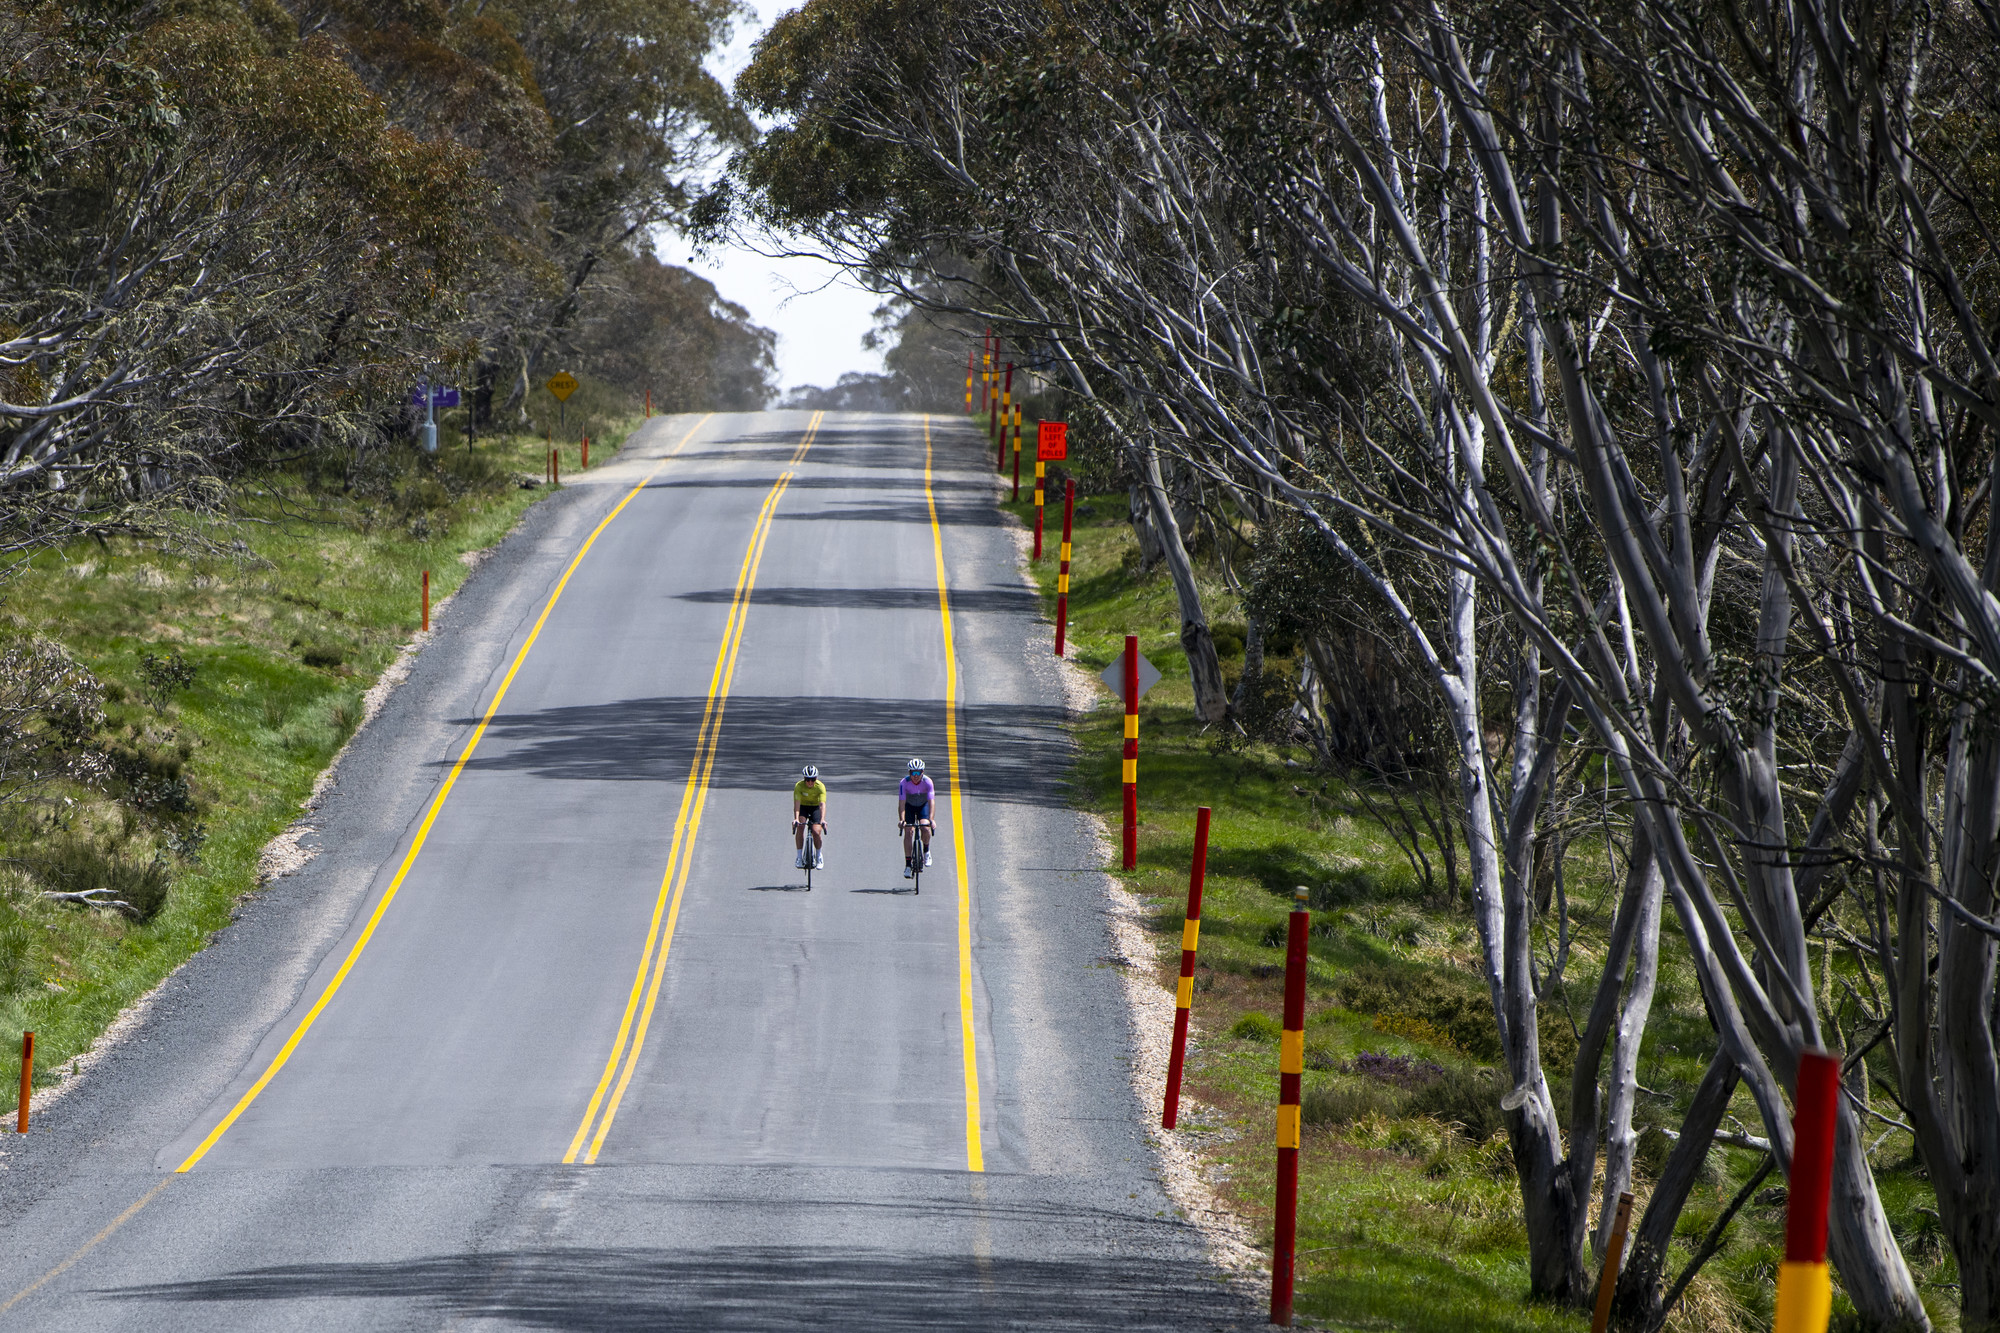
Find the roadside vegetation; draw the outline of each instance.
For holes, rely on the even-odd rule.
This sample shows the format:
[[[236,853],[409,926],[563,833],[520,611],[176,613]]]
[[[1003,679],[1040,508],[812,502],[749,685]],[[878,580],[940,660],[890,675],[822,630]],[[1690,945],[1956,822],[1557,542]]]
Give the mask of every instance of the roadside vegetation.
[[[252,884],[259,847],[286,822],[361,716],[361,696],[417,625],[421,572],[441,599],[538,492],[551,425],[572,470],[586,431],[602,459],[645,402],[657,413],[761,408],[773,393],[773,338],[699,275],[662,261],[654,245],[687,220],[690,180],[753,132],[747,114],[703,66],[741,14],[728,0],[517,0],[206,0],[202,3],[0,0],[0,1036],[11,1068],[22,1028],[35,1029],[43,1077],[83,1050],[112,1017],[197,948]],[[438,453],[417,448],[423,387],[449,388]],[[559,370],[583,384],[563,409],[543,386]]]
[[[1444,1333],[1454,1330],[1584,1330],[1588,1315],[1530,1299],[1529,1253],[1502,1099],[1508,1087],[1462,875],[1448,870],[1447,804],[1420,783],[1324,761],[1295,715],[1305,658],[1298,637],[1280,626],[1264,637],[1262,670],[1232,721],[1207,725],[1196,719],[1172,579],[1160,564],[1147,569],[1125,491],[1096,490],[1079,498],[1068,634],[1073,662],[1093,677],[1119,655],[1129,632],[1165,677],[1141,702],[1139,868],[1122,878],[1152,906],[1162,987],[1176,976],[1197,805],[1213,808],[1186,1095],[1202,1106],[1176,1132],[1203,1157],[1223,1196],[1269,1241],[1284,929],[1295,885],[1309,887],[1312,917],[1299,1244],[1299,1311],[1314,1326]],[[1747,1183],[1756,1180],[1668,1316],[1666,1327],[1696,1333],[1745,1333],[1770,1326],[1772,1284],[1782,1249],[1785,1189],[1759,1149],[1717,1143],[1707,1153],[1665,1259],[1669,1283],[1685,1270]],[[1714,1040],[1685,947],[1668,938],[1639,1059],[1633,1190],[1642,1207],[1665,1164]],[[1571,940],[1565,978],[1546,1001],[1542,1059],[1565,1095],[1581,1020],[1596,984],[1617,890],[1602,829],[1570,840],[1562,868]],[[1868,1142],[1892,1223],[1940,1328],[1955,1327],[1955,1270],[1909,1133],[1876,1121]],[[1116,830],[1120,816],[1121,704],[1107,692],[1077,726],[1079,796]],[[1212,555],[1197,543],[1197,571],[1230,694],[1243,682],[1247,613]],[[1036,574],[1053,614],[1061,485],[1051,481],[1047,552]],[[1729,1103],[1729,1137],[1754,1139],[1757,1110],[1740,1087]],[[1544,924],[1536,953],[1552,958],[1557,945]],[[1008,510],[1032,524],[1026,500]]]
[[[547,432],[467,440],[449,424],[434,457],[406,444],[373,451],[360,467],[295,468],[239,480],[228,541],[182,546],[155,538],[80,540],[36,554],[5,583],[0,622],[0,704],[10,728],[0,756],[0,980],[1,1102],[15,1103],[20,1032],[37,1032],[36,1085],[50,1085],[117,1015],[200,948],[256,884],[261,848],[295,819],[319,775],[362,720],[364,694],[419,628],[421,575],[428,569],[434,607],[464,582],[472,555],[497,542],[542,495]],[[608,462],[634,422],[614,416],[616,400],[593,384],[571,399],[573,434],[594,431],[592,466]],[[562,449],[566,471],[581,461],[574,439]]]
[[[740,153],[701,221],[815,249],[942,326],[994,334],[1076,430],[1090,495],[1124,494],[1140,566],[1172,589],[1164,630],[1209,746],[1289,746],[1297,814],[1379,828],[1414,878],[1400,886],[1348,835],[1322,831],[1315,886],[1338,939],[1353,911],[1396,920],[1452,904],[1472,933],[1378,938],[1381,999],[1357,1015],[1429,1021],[1501,1087],[1527,1290],[1550,1308],[1590,1310],[1620,1194],[1641,1196],[1610,1312],[1620,1333],[1654,1333],[1675,1306],[1676,1238],[1702,1229],[1719,1162],[1743,1146],[1771,1163],[1730,1230],[1749,1237],[1792,1171],[1793,1090],[1807,1061],[1840,1061],[1827,1254],[1852,1317],[1872,1329],[2000,1328],[2000,724],[1993,709],[2000,672],[2000,268],[2000,17],[1992,7],[1801,0],[1753,11],[1664,0],[1338,5],[1160,0],[1068,8],[1005,0],[914,8],[887,0],[809,0],[771,26],[736,88],[774,128]],[[1419,999],[1482,996],[1494,1039],[1483,1052]],[[1349,1095],[1424,1097],[1359,1068],[1320,1071]]]

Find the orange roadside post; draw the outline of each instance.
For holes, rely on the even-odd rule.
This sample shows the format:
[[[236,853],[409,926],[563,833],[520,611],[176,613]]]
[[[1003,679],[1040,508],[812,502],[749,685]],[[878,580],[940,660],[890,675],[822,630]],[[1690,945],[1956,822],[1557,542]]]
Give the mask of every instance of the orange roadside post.
[[[1176,1008],[1161,1127],[1172,1130],[1176,1125],[1192,997],[1211,809],[1205,806],[1197,808],[1197,821],[1183,936],[1181,966],[1176,995]]]
[[[1276,1124],[1277,1159],[1273,1248],[1273,1276],[1270,1323],[1290,1327],[1293,1317],[1298,1189],[1298,1158],[1301,1134],[1301,1087],[1303,1067],[1303,1032],[1309,932],[1308,889],[1301,885],[1294,890],[1294,906],[1287,923],[1287,950],[1280,1053],[1280,1088]]]
[[[1628,1231],[1634,1196],[1624,1191],[1619,1197],[1612,1230],[1607,1243],[1592,1323],[1592,1333],[1606,1333]]]
[[[973,412],[973,387],[977,367],[976,363],[977,353],[968,347],[968,363],[966,381],[966,413],[970,416]]]
[[[1794,1092],[1794,1143],[1788,1191],[1785,1254],[1777,1276],[1773,1333],[1825,1333],[1830,1319],[1831,1301],[1830,1275],[1826,1261],[1828,1214],[1840,1092],[1840,1060],[1821,1051],[1801,1054]]]
[[[25,1134],[29,1128],[35,1032],[25,1031],[23,1035],[20,1076],[19,1103],[17,1113],[17,1132]]]

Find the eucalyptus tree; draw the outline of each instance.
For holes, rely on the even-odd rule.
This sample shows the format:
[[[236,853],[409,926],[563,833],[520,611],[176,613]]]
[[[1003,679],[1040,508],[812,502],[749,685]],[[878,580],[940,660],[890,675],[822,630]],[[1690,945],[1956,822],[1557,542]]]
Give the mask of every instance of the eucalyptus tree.
[[[1636,1056],[1653,986],[1663,901],[1670,902],[1717,1029],[1718,1049],[1648,1206],[1618,1296],[1624,1321],[1657,1325],[1667,1240],[1740,1081],[1757,1105],[1774,1160],[1789,1166],[1789,1087],[1802,1050],[1834,1046],[1865,1090],[1871,1051],[1885,1042],[1959,1259],[1967,1327],[1993,1325],[2000,1079],[1995,1079],[1993,842],[2000,833],[2000,765],[1985,716],[2000,640],[1990,503],[1996,407],[1991,227],[1996,21],[1989,5],[1768,4],[1755,17],[1663,4],[1415,5],[1336,14],[1279,0],[1160,0],[1113,14],[990,3],[939,7],[815,0],[761,52],[746,84],[788,122],[744,164],[765,217],[809,228],[852,263],[895,276],[945,253],[980,263],[959,304],[1010,319],[1058,358],[1143,459],[1176,458],[1259,514],[1296,513],[1377,592],[1387,629],[1418,648],[1453,724],[1483,954],[1514,1090],[1508,1099],[1538,1292],[1576,1302],[1589,1294],[1591,1195],[1608,1202],[1631,1179]],[[1554,761],[1572,725],[1608,758],[1634,821],[1634,853],[1579,1054],[1566,1143],[1539,1063],[1530,868]],[[1858,1092],[1840,1111],[1832,1243],[1847,1295],[1876,1323],[1928,1322],[1886,1221],[1860,1134]],[[1882,985],[1844,1029],[1808,949],[1815,932]],[[1487,751],[1482,686],[1506,678],[1506,764]],[[1506,611],[1512,640],[1482,659],[1480,600]],[[1448,590],[1436,609],[1402,594],[1414,568]],[[1030,33],[1035,60],[1001,56]]]
[[[162,530],[184,513],[218,508],[226,472],[271,443],[325,435],[344,441],[366,426],[355,400],[396,385],[396,368],[437,318],[463,252],[463,220],[482,194],[467,154],[452,143],[423,143],[385,123],[380,107],[340,61],[307,47],[278,51],[245,15],[147,16],[131,27],[17,1],[0,3],[0,89],[33,91],[9,105],[0,150],[0,552],[26,552],[79,535]]]

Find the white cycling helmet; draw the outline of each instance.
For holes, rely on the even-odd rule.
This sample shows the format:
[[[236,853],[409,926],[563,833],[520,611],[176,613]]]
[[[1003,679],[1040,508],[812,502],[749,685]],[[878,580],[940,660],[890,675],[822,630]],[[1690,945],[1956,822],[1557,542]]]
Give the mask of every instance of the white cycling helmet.
[[[913,758],[908,761],[907,770],[911,773],[920,773],[924,771],[925,766],[923,760],[919,758]]]
[[[815,765],[808,764],[803,767],[801,771],[802,778],[809,781],[818,779],[818,771]]]

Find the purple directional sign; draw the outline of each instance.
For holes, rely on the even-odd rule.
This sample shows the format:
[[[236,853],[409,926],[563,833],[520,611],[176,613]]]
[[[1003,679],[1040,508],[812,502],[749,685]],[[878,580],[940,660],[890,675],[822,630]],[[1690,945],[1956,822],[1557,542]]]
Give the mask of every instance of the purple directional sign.
[[[439,409],[456,407],[460,405],[460,391],[457,387],[439,386],[429,386],[431,405]],[[425,402],[425,388],[421,386],[411,391],[410,402],[416,406],[423,406]]]

